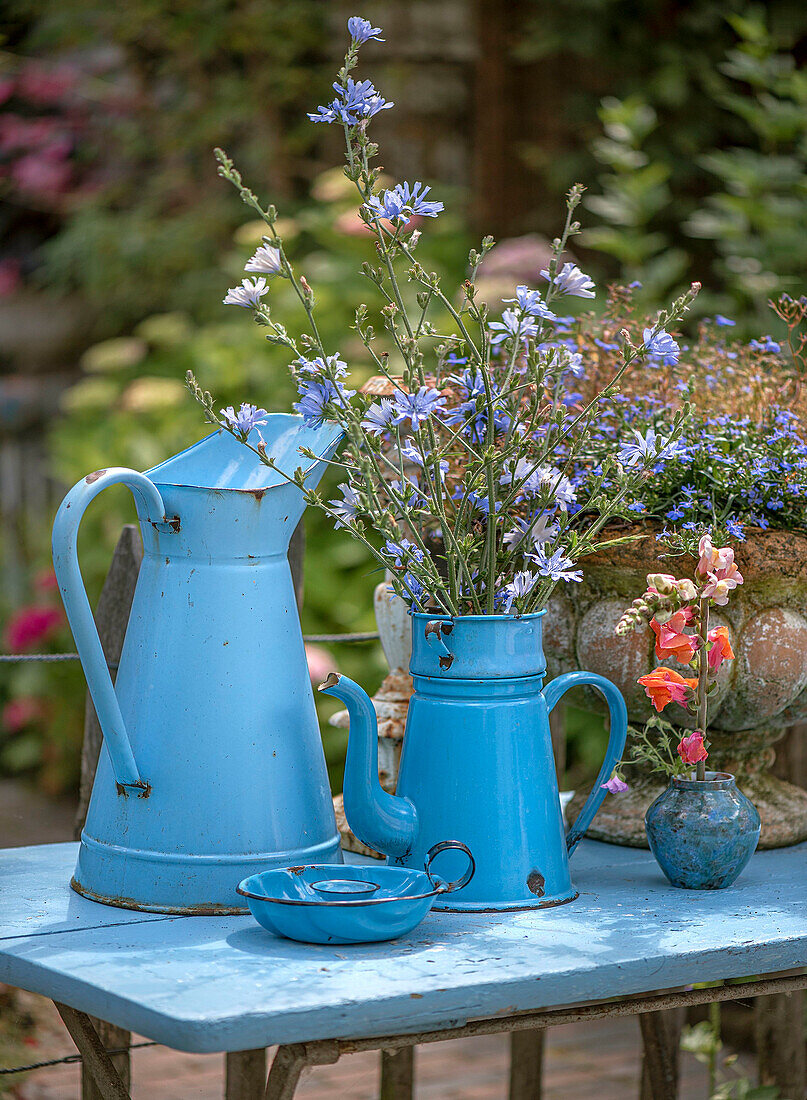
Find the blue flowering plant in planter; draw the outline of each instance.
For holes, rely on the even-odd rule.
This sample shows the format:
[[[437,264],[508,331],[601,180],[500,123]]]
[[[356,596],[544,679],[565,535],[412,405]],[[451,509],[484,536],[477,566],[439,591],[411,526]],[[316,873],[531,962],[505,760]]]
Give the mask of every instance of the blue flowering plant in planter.
[[[616,626],[616,634],[623,636],[648,625],[655,635],[655,653],[658,661],[673,661],[694,673],[689,677],[664,664],[638,679],[659,715],[671,703],[682,707],[695,722],[695,731],[682,735],[658,715],[633,734],[629,762],[642,763],[668,776],[669,786],[647,810],[645,824],[649,846],[668,879],[675,886],[697,889],[714,889],[729,886],[743,870],[757,846],[761,824],[757,809],[736,786],[734,775],[706,770],[709,745],[707,731],[709,697],[716,689],[721,666],[734,658],[726,626],[710,627],[710,608],[727,606],[731,592],[744,582],[730,547],[715,547],[709,535],[701,536],[694,578],[677,579],[673,574],[648,574],[646,592],[629,607]],[[615,794],[628,789],[619,765],[604,786]]]
[[[281,472],[361,543],[392,578],[392,588],[415,612],[432,611],[447,615],[521,615],[542,610],[556,584],[580,581],[579,560],[615,539],[603,529],[615,518],[633,516],[627,509],[660,457],[677,449],[688,409],[682,405],[627,464],[616,450],[579,469],[606,411],[615,412],[622,377],[658,358],[675,359],[679,346],[667,330],[688,310],[699,284],[645,324],[639,339],[625,331],[617,337],[620,360],[595,394],[582,403],[574,382],[583,369],[582,357],[567,337],[574,319],[559,315],[562,299],[594,299],[593,281],[566,257],[569,240],[580,230],[574,216],[583,188],[569,191],[564,229],[552,245],[552,258],[535,279],[541,290],[519,284],[502,303],[485,303],[478,292],[475,277],[494,240],[487,238],[469,254],[467,271],[458,290],[445,290],[440,277],[419,263],[417,249],[424,228],[443,212],[443,205],[422,182],[386,182],[374,163],[379,149],[368,134],[375,117],[394,107],[369,81],[353,78],[362,45],[382,32],[361,17],[348,20],[350,42],[330,99],[309,115],[312,122],[343,130],[346,176],[355,185],[358,214],[367,232],[368,258],[361,269],[377,301],[355,306],[355,331],[377,376],[362,389],[353,383],[340,350],[324,345],[317,324],[316,289],[286,256],[275,206],[264,207],[224,151],[217,150],[220,173],[267,225],[264,241],[244,267],[248,276],[223,301],[249,311],[270,342],[287,349],[299,397],[295,409],[309,425],[333,420],[342,427],[346,442],[332,462],[341,472],[340,496],[329,500],[304,488],[302,470]],[[187,380],[208,421],[233,435],[271,466],[259,433],[266,412],[250,403],[221,409],[190,372]],[[272,281],[289,280],[301,307],[298,322],[286,324],[274,315],[271,302]]]

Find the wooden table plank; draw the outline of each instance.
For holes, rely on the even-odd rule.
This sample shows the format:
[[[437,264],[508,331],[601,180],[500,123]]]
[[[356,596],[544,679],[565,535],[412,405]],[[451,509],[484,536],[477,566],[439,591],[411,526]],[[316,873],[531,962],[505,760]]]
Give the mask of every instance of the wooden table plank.
[[[580,898],[572,904],[548,910],[505,914],[432,914],[408,937],[385,944],[332,947],[298,944],[268,935],[248,917],[156,917],[111,909],[76,897],[66,886],[75,856],[75,846],[63,845],[61,867],[52,848],[0,852],[0,876],[13,864],[26,867],[26,902],[2,907],[0,937],[14,936],[22,922],[21,910],[28,906],[28,934],[0,941],[0,980],[38,992],[178,1049],[207,1052],[455,1027],[466,1021],[707,981],[761,974],[807,965],[807,845],[757,854],[735,886],[725,891],[691,892],[670,888],[648,853],[586,842],[574,864]]]

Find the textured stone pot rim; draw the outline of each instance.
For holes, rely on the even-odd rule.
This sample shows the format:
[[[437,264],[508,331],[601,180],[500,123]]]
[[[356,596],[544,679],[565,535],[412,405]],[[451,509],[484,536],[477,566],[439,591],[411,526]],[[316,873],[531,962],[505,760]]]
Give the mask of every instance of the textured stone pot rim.
[[[680,776],[671,776],[671,785],[679,789],[688,790],[714,790],[727,789],[735,784],[735,777],[729,772],[712,772],[706,771],[704,780],[693,779]]]

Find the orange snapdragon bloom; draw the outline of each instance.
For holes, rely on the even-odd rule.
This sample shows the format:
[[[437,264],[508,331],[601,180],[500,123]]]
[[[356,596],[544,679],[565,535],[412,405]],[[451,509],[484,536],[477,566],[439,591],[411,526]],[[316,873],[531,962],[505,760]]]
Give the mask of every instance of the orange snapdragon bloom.
[[[684,633],[684,627],[692,619],[692,609],[684,608],[674,613],[667,622],[659,624],[654,617],[649,624],[656,635],[655,651],[657,659],[661,660],[672,657],[684,664],[689,664],[698,647],[697,639],[692,635]]]
[[[726,627],[719,627],[710,631],[708,635],[708,641],[713,643],[708,653],[708,668],[714,672],[718,670],[724,660],[731,660],[735,656],[730,643]]]
[[[683,677],[674,670],[658,667],[648,674],[639,678],[638,683],[643,686],[648,697],[657,711],[661,712],[670,702],[675,702],[685,706],[688,690],[697,688],[697,679]]]

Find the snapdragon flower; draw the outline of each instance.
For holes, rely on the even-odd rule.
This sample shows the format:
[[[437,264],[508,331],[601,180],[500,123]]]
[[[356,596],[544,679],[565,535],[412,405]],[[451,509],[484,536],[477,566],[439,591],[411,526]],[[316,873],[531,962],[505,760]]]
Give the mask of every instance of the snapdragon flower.
[[[347,26],[353,42],[357,45],[361,45],[370,40],[375,40],[381,42],[386,41],[379,36],[383,28],[378,27],[373,27],[370,21],[361,17],[353,16],[348,19]]]
[[[342,500],[335,499],[329,501],[333,511],[338,517],[334,524],[335,529],[342,527],[348,527],[360,510],[361,500],[359,492],[347,483],[340,483],[338,487],[342,494]]]
[[[394,107],[394,102],[384,100],[369,80],[357,82],[349,77],[345,85],[334,82],[333,87],[338,96],[328,104],[319,106],[316,112],[308,114],[309,119],[316,123],[323,122],[329,124],[336,123],[357,126],[371,118],[380,111]]]
[[[680,348],[676,341],[663,329],[656,331],[650,328],[643,328],[643,344],[649,355],[659,358],[665,366],[672,366],[678,364],[680,353]]]
[[[260,305],[260,299],[267,292],[268,286],[265,278],[253,279],[244,279],[240,286],[228,290],[227,294],[223,300],[223,304],[234,305],[249,309]]]
[[[407,225],[413,216],[436,217],[445,209],[442,201],[426,200],[426,195],[431,191],[431,186],[424,186],[419,180],[411,185],[405,182],[387,190],[381,196],[373,196],[367,200],[366,207],[379,217],[383,217],[398,225]]]
[[[559,548],[550,556],[544,551],[543,546],[538,546],[533,554],[524,555],[529,560],[535,563],[540,575],[547,577],[554,581],[575,582],[581,582],[583,578],[582,571],[573,569],[574,562],[566,556],[564,548]]]
[[[496,346],[511,338],[521,342],[537,335],[538,331],[537,323],[529,314],[521,315],[516,310],[508,309],[503,312],[501,322],[489,322],[488,327],[493,334],[490,339],[490,345]]]
[[[396,414],[394,420],[394,424],[400,424],[409,418],[413,432],[417,431],[426,420],[440,407],[446,403],[438,390],[423,386],[414,394],[400,392],[395,395]]]
[[[221,410],[221,416],[229,424],[233,431],[238,433],[244,441],[254,428],[265,425],[268,414],[266,410],[249,403],[242,403],[237,413],[231,405]]]
[[[518,285],[516,289],[516,298],[502,300],[506,303],[517,303],[523,312],[533,316],[537,316],[544,320],[557,321],[556,315],[551,311],[543,300],[540,292],[532,289],[525,285]]]
[[[282,268],[280,250],[265,241],[245,264],[245,271],[273,275],[278,274]]]
[[[567,261],[556,275],[553,281],[554,285],[563,293],[584,298],[595,298],[595,285],[590,277],[584,273],[573,263]],[[551,278],[549,269],[542,269],[541,274],[548,282]]]

